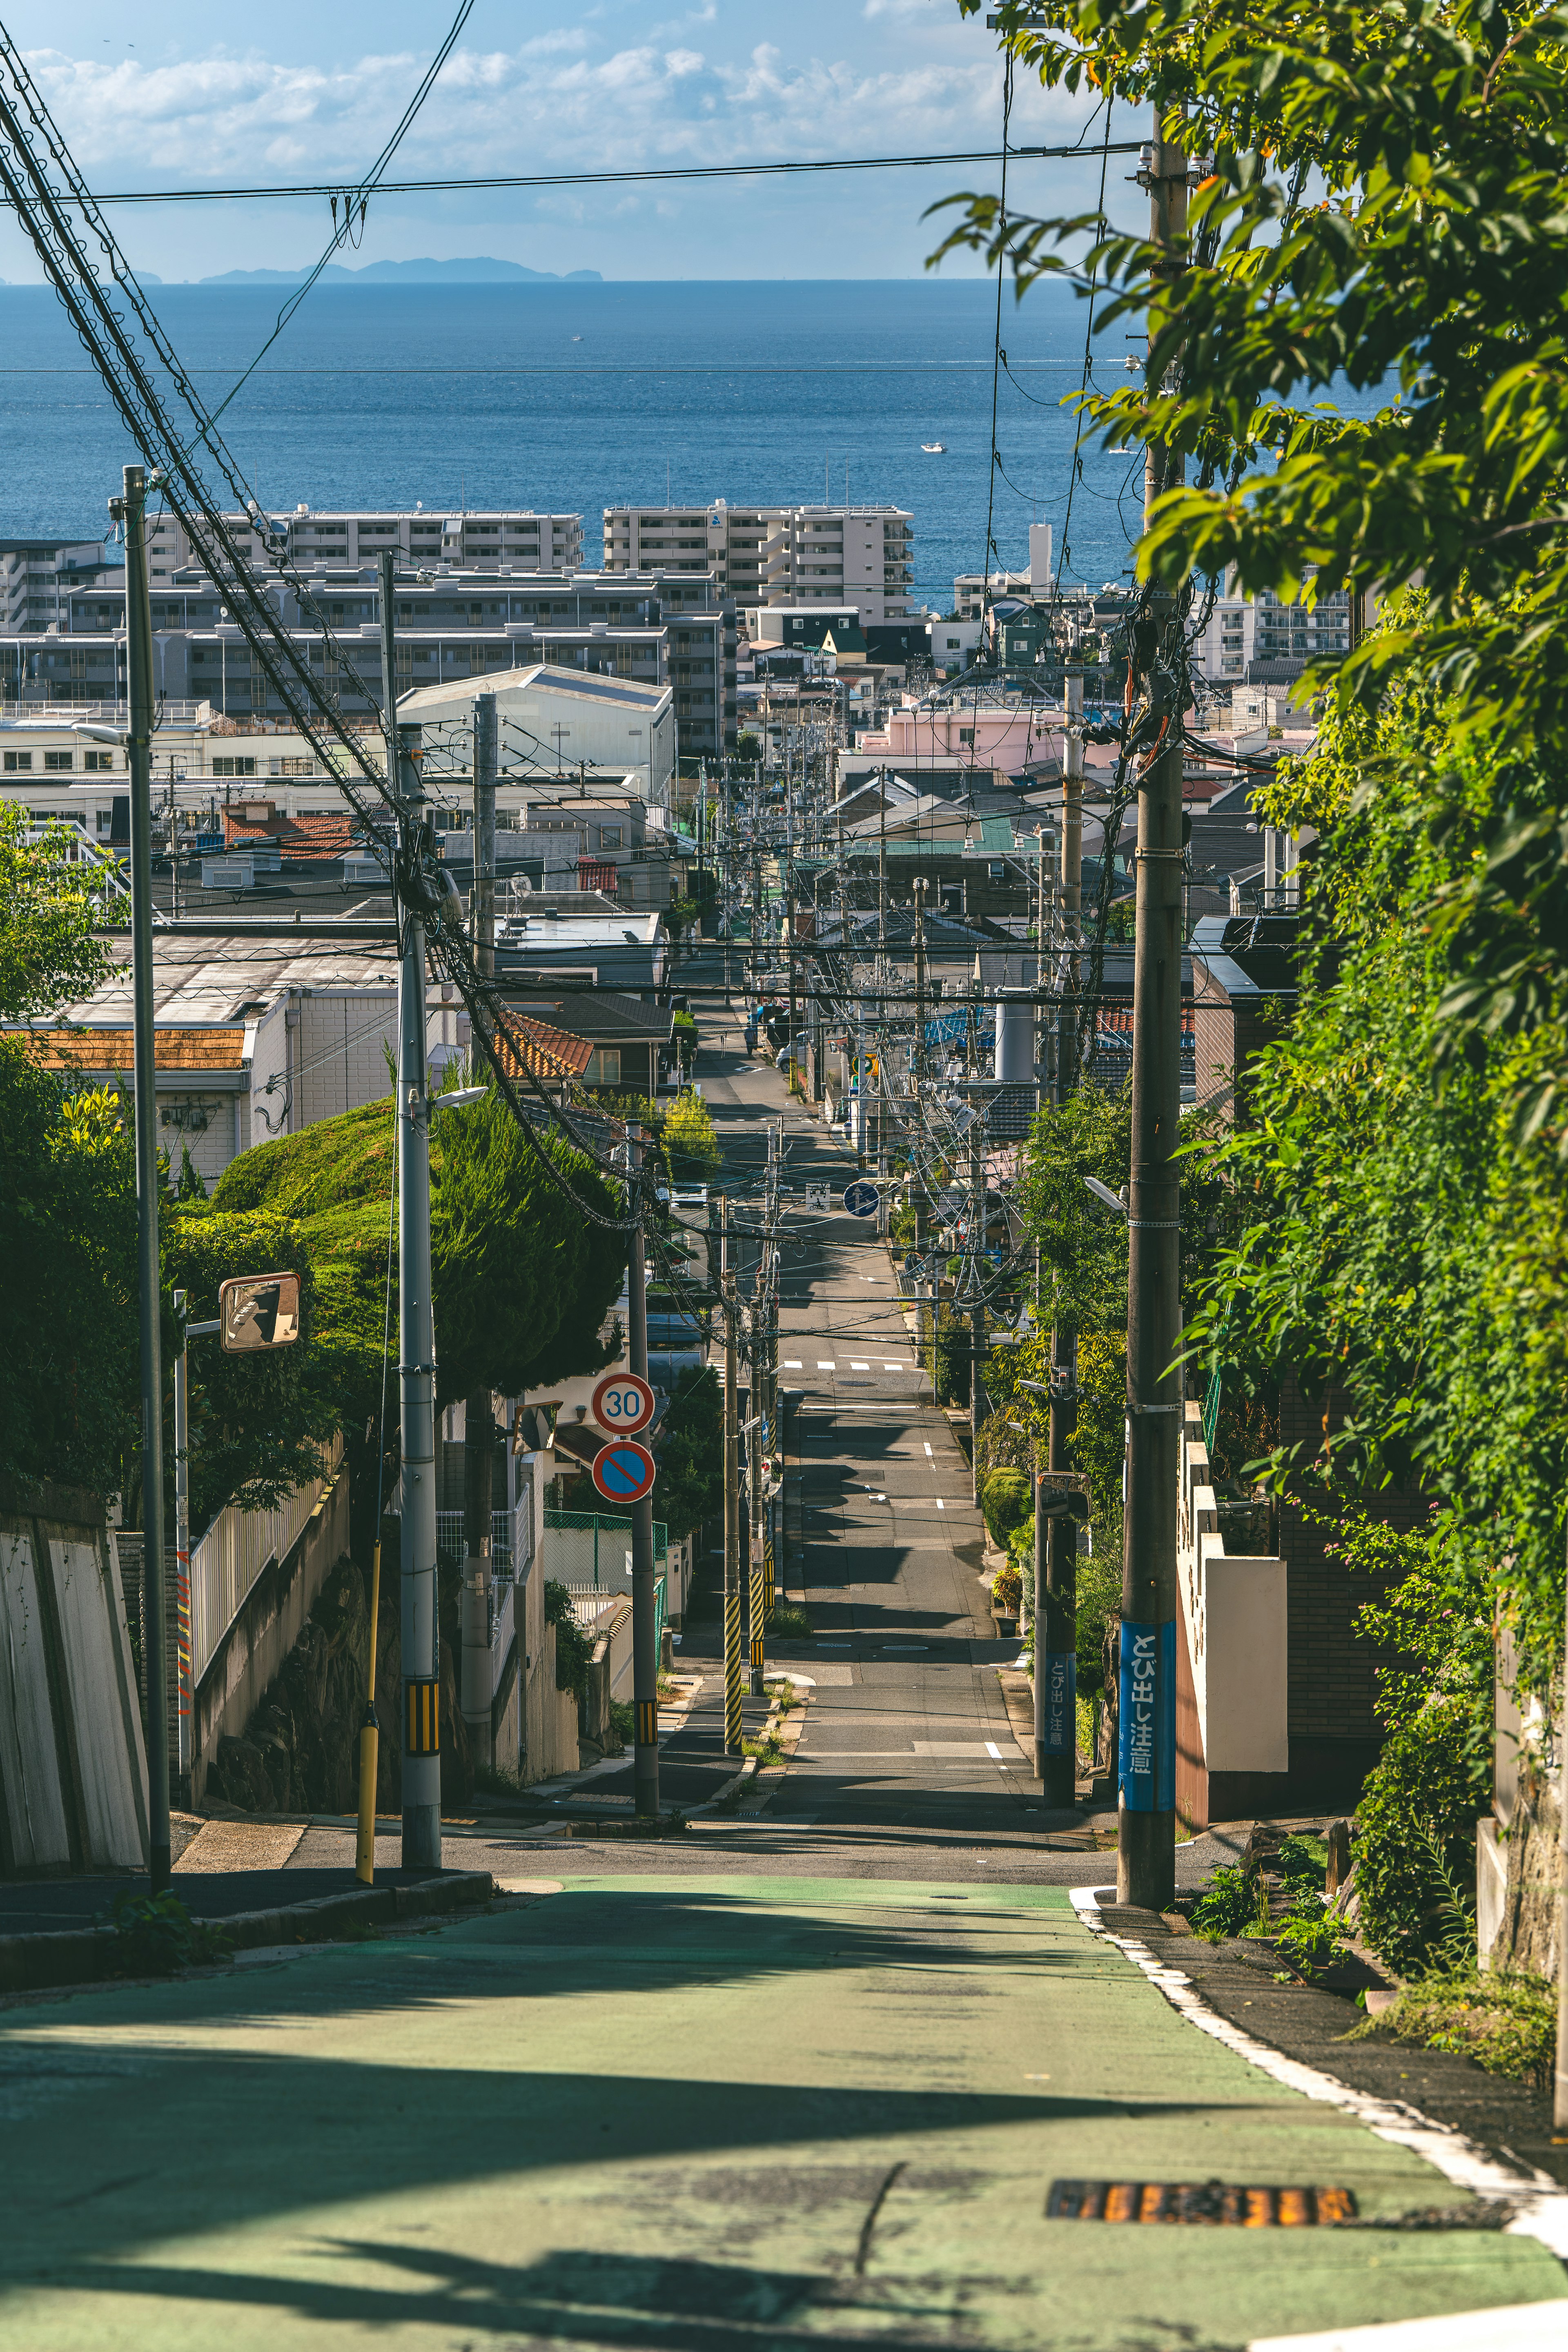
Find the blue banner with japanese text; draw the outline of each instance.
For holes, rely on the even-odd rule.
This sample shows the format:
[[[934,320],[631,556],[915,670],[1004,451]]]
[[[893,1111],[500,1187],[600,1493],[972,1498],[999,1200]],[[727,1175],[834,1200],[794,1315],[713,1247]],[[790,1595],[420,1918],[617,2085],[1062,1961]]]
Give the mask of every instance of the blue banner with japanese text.
[[[1119,1776],[1121,1802],[1133,1811],[1173,1811],[1175,1798],[1175,1625],[1173,1621],[1160,1624],[1122,1622],[1121,1632],[1119,1741]]]
[[[1043,1752],[1052,1756],[1076,1755],[1076,1653],[1045,1653],[1043,1663],[1042,1705]]]

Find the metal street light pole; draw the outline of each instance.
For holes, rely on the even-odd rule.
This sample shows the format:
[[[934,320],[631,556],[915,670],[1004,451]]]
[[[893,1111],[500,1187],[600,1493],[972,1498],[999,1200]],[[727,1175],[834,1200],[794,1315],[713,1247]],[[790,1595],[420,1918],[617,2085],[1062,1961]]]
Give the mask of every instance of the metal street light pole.
[[[146,1689],[146,1743],[149,1780],[149,1871],[154,1895],[167,1888],[172,1872],[168,1740],[157,1122],[151,868],[151,748],[155,721],[153,646],[144,517],[147,479],[142,466],[125,467],[121,499],[110,501],[110,514],[123,524],[125,535],[129,724],[125,738],[130,787],[133,1012],[134,1124],[137,1200],[143,1549],[142,1651]]]
[[[401,1639],[403,1691],[402,1867],[440,1868],[440,1672],[437,1563],[435,1439],[435,1352],[431,1272],[425,924],[414,892],[400,893],[397,909],[402,930],[398,993],[398,1105],[399,1392],[403,1496],[401,1518]],[[422,777],[420,730],[396,721],[394,563],[389,551],[382,562],[382,616],[388,783],[399,799],[397,869],[411,877],[432,850]]]
[[[1181,1374],[1172,1370],[1179,1332],[1179,1129],[1183,845],[1181,721],[1184,688],[1170,595],[1157,593],[1151,601],[1153,649],[1144,667],[1144,685],[1160,727],[1140,776],[1136,884],[1127,1376],[1128,1427],[1121,1646],[1118,1898],[1121,1904],[1166,1909],[1174,1894],[1177,1456],[1183,1408]],[[1182,144],[1163,136],[1163,109],[1157,107],[1148,173],[1153,244],[1171,250],[1185,239],[1186,159]],[[1182,478],[1181,457],[1160,444],[1151,444],[1146,463],[1145,511]]]

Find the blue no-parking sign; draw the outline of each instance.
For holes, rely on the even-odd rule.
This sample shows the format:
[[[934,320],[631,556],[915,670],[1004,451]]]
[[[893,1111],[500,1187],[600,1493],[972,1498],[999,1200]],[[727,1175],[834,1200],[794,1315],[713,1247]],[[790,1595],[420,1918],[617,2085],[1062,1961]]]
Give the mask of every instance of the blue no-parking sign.
[[[652,1455],[647,1448],[634,1440],[615,1440],[602,1449],[593,1463],[591,1475],[595,1488],[606,1500],[622,1505],[637,1502],[649,1494],[655,1482],[656,1467]]]

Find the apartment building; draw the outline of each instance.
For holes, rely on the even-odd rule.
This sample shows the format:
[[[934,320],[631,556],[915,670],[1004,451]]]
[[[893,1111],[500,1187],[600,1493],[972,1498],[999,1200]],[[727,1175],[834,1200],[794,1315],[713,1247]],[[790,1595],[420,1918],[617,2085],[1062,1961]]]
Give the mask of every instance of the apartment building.
[[[0,633],[43,632],[58,625],[72,592],[80,585],[107,577],[111,583],[121,577],[118,565],[110,566],[103,541],[0,539]]]
[[[889,506],[741,508],[719,499],[707,507],[626,507],[604,509],[604,566],[606,573],[654,568],[712,573],[719,594],[739,604],[825,604],[852,609],[862,625],[907,618],[912,575],[913,514]]]
[[[680,758],[721,757],[736,741],[734,605],[716,596],[712,575],[552,573],[503,568],[430,570],[425,565],[397,580],[397,692],[458,683],[540,665],[626,679],[650,688],[670,688]],[[156,681],[164,704],[202,706],[236,719],[283,719],[286,710],[228,612],[220,587],[198,565],[187,564],[151,582]],[[60,593],[58,623],[0,644],[0,708],[116,704],[125,696],[123,574],[96,571]],[[369,719],[380,711],[382,655],[378,566],[316,562],[300,566],[307,597],[280,583],[275,593],[284,625],[301,641],[325,696],[329,687],[321,622],[326,622],[353,673],[334,675],[330,687],[345,718]]]
[[[960,620],[981,620],[990,604],[999,598],[1026,597],[1047,593],[1053,585],[1053,525],[1035,522],[1028,529],[1029,559],[1027,568],[1021,571],[999,570],[990,572],[962,574],[954,577],[952,615]]]
[[[1194,645],[1194,665],[1206,679],[1242,682],[1266,670],[1270,676],[1300,670],[1311,658],[1346,655],[1350,648],[1350,607],[1346,591],[1325,591],[1311,608],[1300,602],[1284,603],[1272,591],[1261,591],[1255,598],[1231,594],[1216,597],[1204,629]]]
[[[268,543],[283,547],[300,566],[341,563],[352,569],[375,565],[388,547],[411,564],[463,569],[504,565],[548,573],[573,571],[582,566],[583,519],[575,514],[542,514],[531,510],[444,511],[417,506],[412,510],[313,510],[302,502],[288,512],[230,512],[226,518],[245,553],[257,560],[265,556]],[[195,552],[176,517],[163,515],[150,535],[149,570],[154,586],[196,562]]]

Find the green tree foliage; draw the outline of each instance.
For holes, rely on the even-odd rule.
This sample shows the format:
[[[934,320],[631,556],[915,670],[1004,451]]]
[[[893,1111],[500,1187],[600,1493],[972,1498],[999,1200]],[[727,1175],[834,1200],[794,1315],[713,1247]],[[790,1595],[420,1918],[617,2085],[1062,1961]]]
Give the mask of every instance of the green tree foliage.
[[[625,1260],[624,1236],[582,1213],[563,1186],[603,1217],[620,1213],[608,1187],[584,1156],[559,1140],[549,1147],[554,1176],[545,1171],[509,1113],[491,1095],[483,1103],[441,1113],[431,1128],[432,1257],[439,1399],[443,1402],[487,1385],[510,1393],[597,1368],[606,1360],[597,1335],[618,1294]],[[390,1244],[394,1318],[396,1285],[392,1101],[385,1099],[254,1149],[230,1164],[212,1196],[216,1209],[264,1209],[296,1219],[315,1272],[319,1344],[333,1361],[345,1423],[361,1426],[379,1407]]]
[[[121,1486],[121,1462],[136,1432],[137,1367],[134,1163],[116,1104],[104,1096],[66,1098],[56,1077],[37,1070],[16,1038],[0,1038],[0,1471],[25,1480],[52,1479],[103,1494]]]
[[[1274,1450],[1274,1478],[1317,1476],[1344,1494],[1418,1484],[1443,1506],[1447,1560],[1484,1562],[1532,1683],[1543,1683],[1561,1650],[1564,1471],[1568,1466],[1568,1331],[1559,1308],[1568,1253],[1568,1203],[1549,1136],[1519,1134],[1518,1102],[1568,1048],[1568,987],[1543,1006],[1532,1030],[1473,1030],[1462,1055],[1449,1052],[1447,942],[1433,911],[1455,885],[1481,868],[1497,781],[1495,754],[1455,728],[1451,704],[1409,680],[1390,690],[1379,713],[1331,716],[1314,758],[1279,787],[1266,811],[1276,822],[1313,823],[1322,836],[1307,900],[1308,967],[1294,1027],[1251,1066],[1249,1118],[1212,1162],[1252,1222],[1222,1257],[1189,1338],[1231,1383],[1268,1381],[1281,1364],[1295,1366],[1310,1393],[1335,1385],[1347,1394],[1345,1426],[1300,1455]],[[1368,746],[1375,739],[1381,761],[1376,790],[1362,789]],[[1440,787],[1447,808],[1441,825],[1429,817]]]
[[[683,1370],[657,1436],[658,1481],[655,1491],[655,1516],[665,1523],[670,1541],[679,1540],[721,1512],[723,1496],[722,1394],[716,1372],[711,1366]]]
[[[1375,698],[1394,677],[1443,682],[1455,760],[1485,762],[1489,785],[1479,807],[1460,792],[1475,850],[1435,905],[1445,1021],[1465,1034],[1552,1033],[1568,964],[1568,383],[1561,319],[1568,289],[1568,23],[1562,13],[1479,0],[1405,0],[1380,9],[1337,0],[1303,11],[1294,0],[1169,0],[1155,9],[1101,0],[1003,0],[999,36],[1047,87],[1092,88],[1116,107],[1184,109],[1187,153],[1211,158],[1174,257],[1089,221],[1001,219],[995,198],[969,198],[952,242],[1011,255],[1020,295],[1088,230],[1100,278],[1120,289],[1098,322],[1118,338],[1135,321],[1152,337],[1145,384],[1089,400],[1087,423],[1109,443],[1132,437],[1182,451],[1189,480],[1166,491],[1139,547],[1139,573],[1177,588],[1176,628],[1194,579],[1234,566],[1242,587],[1306,594],[1423,578],[1426,593],[1352,653],[1338,677],[1340,698]],[[1550,1051],[1510,1070],[1521,1122],[1545,1122],[1568,1152],[1568,1068]],[[1454,806],[1447,760],[1426,772],[1420,821],[1442,826]],[[1370,744],[1366,773],[1392,790],[1401,782],[1393,746]],[[1145,605],[1133,625],[1142,667],[1163,624]],[[1149,740],[1158,719],[1142,702],[1131,714],[1131,739]],[[1361,414],[1335,406],[1340,381],[1372,399]]]
[[[701,1096],[689,1089],[679,1094],[664,1115],[661,1141],[673,1177],[703,1180],[717,1171],[721,1153],[712,1118]]]
[[[65,1003],[89,995],[110,967],[107,944],[95,930],[96,910],[85,884],[86,868],[70,861],[68,852],[72,832],[66,826],[50,826],[35,844],[26,841],[26,811],[13,803],[0,805],[0,1021],[29,1021]]]
[[[1477,1759],[1469,1738],[1470,1719],[1462,1696],[1433,1696],[1394,1734],[1364,1786],[1356,1814],[1355,1862],[1363,1931],[1370,1943],[1403,1973],[1414,1973],[1438,1957],[1453,1961],[1455,1943],[1465,1939],[1466,1899],[1473,1888],[1476,1821],[1491,1801],[1489,1762]]]
[[[187,1322],[211,1320],[218,1315],[218,1285],[226,1278],[289,1270],[300,1277],[300,1340],[279,1349],[226,1355],[215,1336],[188,1343],[192,1526],[199,1530],[229,1501],[252,1508],[268,1508],[320,1471],[322,1447],[339,1425],[340,1409],[331,1361],[316,1346],[315,1283],[309,1248],[300,1224],[263,1211],[216,1212],[204,1202],[165,1204],[160,1220],[163,1296],[185,1290]],[[174,1463],[172,1411],[172,1359],[178,1334],[171,1321],[165,1350],[167,1382],[165,1461],[171,1509]],[[126,1462],[126,1485],[132,1482],[133,1465]]]

